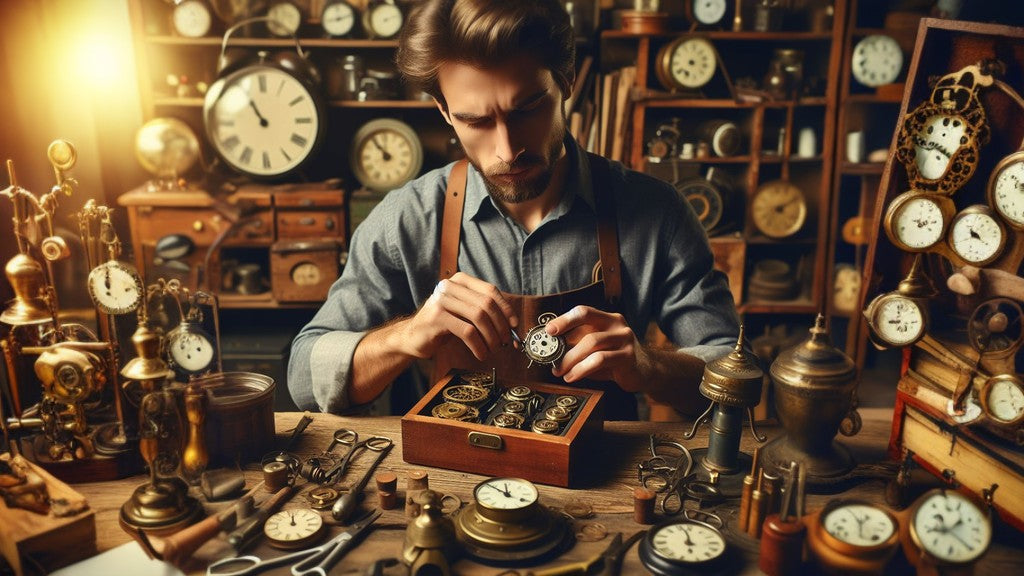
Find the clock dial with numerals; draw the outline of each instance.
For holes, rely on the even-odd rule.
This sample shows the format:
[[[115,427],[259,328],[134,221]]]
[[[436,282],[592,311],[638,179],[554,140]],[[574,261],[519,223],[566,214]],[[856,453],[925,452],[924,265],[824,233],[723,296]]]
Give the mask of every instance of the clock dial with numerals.
[[[264,534],[271,545],[279,548],[290,549],[305,547],[325,534],[326,528],[323,518],[317,511],[310,508],[301,508],[297,509],[283,510],[270,516],[264,524]]]
[[[140,304],[143,298],[144,291],[142,279],[133,267],[116,260],[110,260],[93,269],[88,276],[87,283],[89,294],[97,307],[106,314],[115,315],[122,314],[135,310]]]
[[[859,83],[869,87],[877,87],[894,82],[899,76],[903,63],[903,53],[898,43],[892,37],[878,34],[865,37],[858,42],[853,51],[851,65],[851,70],[854,77]]]
[[[954,217],[950,225],[949,243],[954,252],[965,261],[976,266],[980,266],[990,263],[1000,255],[1005,244],[1006,237],[1002,226],[991,210],[986,205],[975,205],[966,208]]]
[[[1024,422],[1024,384],[1017,375],[1003,374],[988,379],[979,394],[982,408],[986,415],[1001,424],[1014,425]]]
[[[854,502],[845,502],[822,513],[821,521],[826,532],[845,544],[864,549],[873,548],[892,540],[894,545],[898,526],[892,516],[882,509],[876,506],[864,503]]]
[[[807,210],[806,200],[801,190],[786,180],[776,180],[762,185],[754,194],[751,204],[751,216],[756,227],[766,236],[773,238],[783,238],[791,236],[799,231],[802,227],[806,218]]]
[[[914,252],[924,251],[937,244],[943,237],[947,229],[949,218],[948,213],[952,211],[947,198],[911,191],[898,196],[890,203],[884,222],[886,232],[893,243],[904,250]]]
[[[1024,229],[1024,151],[1018,151],[1000,161],[993,171],[988,184],[988,201],[998,214],[1004,218],[1010,226],[1016,229]]]
[[[658,59],[659,63],[657,70],[658,77],[664,86],[670,90],[687,89],[697,89],[707,84],[714,76],[717,66],[717,55],[713,46],[708,40],[698,37],[684,37],[675,40],[661,49]]]
[[[888,346],[897,347],[910,345],[923,337],[929,324],[927,314],[921,303],[916,300],[895,292],[891,292],[879,296],[869,304],[865,312],[868,322],[876,337]]]
[[[216,152],[230,167],[244,174],[259,178],[271,178],[285,175],[298,168],[313,155],[322,140],[324,129],[322,105],[318,95],[301,80],[279,68],[263,63],[242,68],[215,81],[207,93],[204,105],[204,116],[207,135]]]
[[[930,559],[940,564],[966,564],[976,561],[988,549],[992,535],[991,523],[986,513],[972,501],[952,490],[936,489],[921,496],[912,509],[909,530],[913,543],[930,557]]]
[[[416,133],[409,125],[394,119],[381,118],[369,121],[355,135],[352,149],[351,164],[356,177],[366,188],[379,192],[386,192],[402,185],[418,175],[423,159],[422,145]]]

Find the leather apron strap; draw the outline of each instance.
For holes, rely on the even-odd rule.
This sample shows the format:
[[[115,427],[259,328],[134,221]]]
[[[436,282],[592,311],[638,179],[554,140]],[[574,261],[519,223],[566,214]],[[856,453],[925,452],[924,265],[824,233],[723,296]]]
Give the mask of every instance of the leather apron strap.
[[[622,293],[621,267],[615,205],[609,185],[610,179],[610,166],[607,159],[587,152],[595,203],[601,271],[603,276],[605,297],[608,303],[614,308],[618,306]]]
[[[440,268],[439,272],[440,280],[449,279],[458,269],[458,259],[461,231],[461,224],[465,202],[465,193],[467,181],[467,170],[468,162],[465,158],[455,164],[449,176],[446,190],[441,232]]]

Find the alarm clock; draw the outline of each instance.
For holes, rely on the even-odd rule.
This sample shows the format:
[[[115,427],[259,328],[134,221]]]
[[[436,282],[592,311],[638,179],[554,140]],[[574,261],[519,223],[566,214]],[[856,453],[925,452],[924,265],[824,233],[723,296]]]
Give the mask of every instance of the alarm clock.
[[[704,86],[713,78],[718,65],[717,53],[712,43],[705,38],[693,36],[681,36],[660,49],[657,58],[657,76],[662,85],[671,91],[699,89]]]
[[[261,51],[252,59],[244,59],[228,64],[225,55],[230,35],[251,20],[241,21],[227,31],[222,44],[219,75],[206,92],[203,108],[203,120],[207,138],[219,158],[230,168],[244,175],[257,179],[277,179],[293,173],[312,159],[322,143],[326,130],[326,112],[318,77],[296,39],[295,52],[285,52],[272,55]]]

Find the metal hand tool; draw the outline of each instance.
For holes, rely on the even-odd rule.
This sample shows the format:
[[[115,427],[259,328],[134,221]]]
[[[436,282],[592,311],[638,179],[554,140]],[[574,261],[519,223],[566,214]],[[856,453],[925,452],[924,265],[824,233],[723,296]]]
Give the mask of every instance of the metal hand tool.
[[[641,531],[634,534],[624,541],[621,533],[616,534],[612,541],[606,549],[597,555],[587,560],[568,564],[561,566],[536,571],[528,573],[529,576],[585,576],[591,574],[607,576],[618,576],[621,572],[621,567],[625,554],[643,535],[645,531]]]
[[[394,444],[389,439],[383,438],[389,442],[380,449],[376,459],[374,460],[357,483],[346,493],[339,497],[332,507],[332,517],[339,522],[346,522],[356,508],[360,497],[366,485],[377,467],[389,453]]]
[[[349,446],[349,449],[337,464],[325,472],[324,477],[327,482],[335,481],[346,474],[352,459],[357,453],[363,449],[380,452],[391,448],[393,441],[389,438],[381,436],[373,436],[360,442],[357,432],[347,429],[340,429],[334,433],[334,438],[328,450],[338,443]]]

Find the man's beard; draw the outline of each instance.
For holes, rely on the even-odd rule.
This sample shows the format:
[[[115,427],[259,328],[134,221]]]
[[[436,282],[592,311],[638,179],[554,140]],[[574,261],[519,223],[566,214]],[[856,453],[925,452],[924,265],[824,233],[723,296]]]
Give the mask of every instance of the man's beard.
[[[484,169],[475,158],[467,156],[471,164],[483,175],[485,185],[490,196],[501,203],[510,204],[517,204],[539,197],[546,190],[553,176],[555,163],[560,156],[563,143],[563,135],[561,131],[554,131],[555,135],[547,144],[544,156],[522,152],[513,162],[498,161]],[[541,170],[537,175],[529,179],[508,184],[495,182],[492,177],[513,171],[530,169],[539,165]]]

